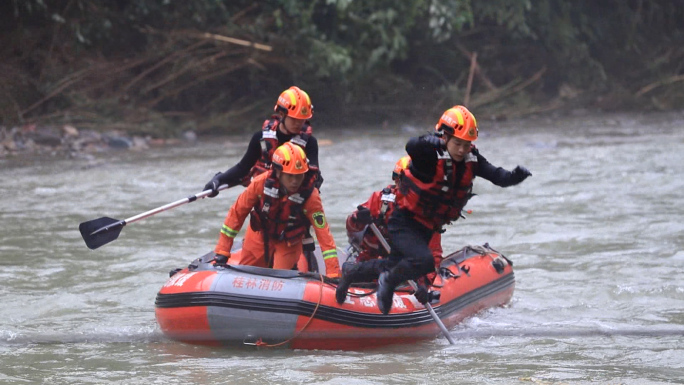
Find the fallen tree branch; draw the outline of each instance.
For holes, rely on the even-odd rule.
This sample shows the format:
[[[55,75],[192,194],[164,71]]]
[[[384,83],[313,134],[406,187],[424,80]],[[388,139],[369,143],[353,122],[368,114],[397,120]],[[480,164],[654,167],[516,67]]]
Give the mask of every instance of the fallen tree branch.
[[[270,52],[273,48],[271,46],[235,38],[219,35],[217,34],[205,33],[201,36],[208,39],[213,39],[219,41],[240,45]]]
[[[211,62],[216,60],[227,55],[227,52],[220,52],[214,55],[203,59],[197,62],[194,62],[189,64],[177,71],[171,74],[164,79],[145,88],[141,93],[146,94],[151,91],[161,87],[176,79],[191,70],[195,68],[199,67],[208,62]]]
[[[191,51],[201,46],[205,42],[199,42],[185,48],[182,50],[176,51],[156,63],[142,72],[123,87],[123,90],[126,91],[136,83],[145,77],[149,74],[165,64],[181,55]]]
[[[186,89],[191,87],[199,83],[237,70],[246,66],[248,63],[243,63],[238,65],[215,72],[199,77],[193,81],[187,83],[181,86],[167,92],[153,100],[147,103],[147,107],[150,108],[154,106],[163,100],[169,97],[174,96]]]
[[[84,69],[71,74],[60,80],[59,85],[51,92],[33,104],[26,108],[20,112],[21,116],[22,116],[36,108],[44,103],[49,100],[63,92],[67,88],[83,79],[85,79],[92,70],[90,69]]]
[[[249,6],[238,12],[230,18],[230,22],[232,23],[236,23],[240,18],[250,11],[255,9],[259,7],[258,3],[254,2]]]
[[[468,107],[472,85],[474,72],[477,65],[477,54],[478,53],[474,52],[471,57],[471,61],[469,73],[467,83],[466,92],[464,100],[464,107]]]
[[[204,39],[224,42],[252,48],[269,52],[273,50],[271,46],[250,41],[206,32],[205,33],[192,31],[177,31],[170,33],[157,31],[148,26],[146,29],[140,29],[143,33],[156,34],[160,34],[166,36],[170,34],[176,36],[184,36],[197,39]]]
[[[27,114],[44,103],[61,94],[67,89],[84,80],[91,76],[100,73],[106,73],[105,82],[100,82],[93,86],[86,87],[86,89],[101,87],[103,83],[115,79],[114,75],[126,71],[143,63],[149,59],[145,58],[140,60],[135,60],[129,63],[114,66],[107,63],[102,63],[91,66],[69,74],[57,82],[53,90],[42,98],[20,112],[22,118]]]
[[[663,80],[658,81],[650,84],[640,89],[640,90],[634,95],[638,97],[643,95],[649,92],[658,87],[670,84],[681,81],[684,81],[684,75],[675,75]]]
[[[501,98],[518,92],[522,90],[540,79],[546,70],[545,66],[539,70],[539,71],[523,82],[517,83],[514,81],[505,86],[503,89],[498,89],[495,91],[491,91],[482,95],[477,95],[476,100],[473,101],[473,108],[493,102]]]
[[[216,126],[225,124],[225,122],[235,118],[236,117],[248,115],[254,111],[266,107],[263,100],[258,100],[242,108],[232,109],[224,113],[216,115],[210,116],[210,118],[198,124],[197,129],[199,131],[205,131],[210,128]]]
[[[482,69],[479,64],[475,63],[475,73],[480,79],[490,90],[494,91],[498,89],[484,73]],[[472,62],[473,53],[469,52],[461,43],[456,43],[456,47]]]

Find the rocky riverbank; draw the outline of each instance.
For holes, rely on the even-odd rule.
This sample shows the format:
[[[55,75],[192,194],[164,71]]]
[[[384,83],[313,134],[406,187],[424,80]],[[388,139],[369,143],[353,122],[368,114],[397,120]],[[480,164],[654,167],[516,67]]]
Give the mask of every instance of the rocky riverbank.
[[[116,150],[142,151],[154,147],[160,147],[178,145],[185,143],[193,143],[198,139],[194,131],[185,131],[180,138],[156,138],[149,136],[138,136],[118,131],[97,132],[93,130],[80,130],[76,127],[71,125],[47,126],[31,125],[8,127],[0,126],[0,158],[28,155],[33,155],[63,157],[77,157],[86,154],[99,153]]]

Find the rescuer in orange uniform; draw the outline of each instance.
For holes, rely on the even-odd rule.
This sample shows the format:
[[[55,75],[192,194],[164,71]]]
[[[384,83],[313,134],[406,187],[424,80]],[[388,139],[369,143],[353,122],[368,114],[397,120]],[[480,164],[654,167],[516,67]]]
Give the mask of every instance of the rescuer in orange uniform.
[[[302,251],[302,241],[308,227],[312,225],[321,248],[326,268],[326,276],[334,278],[339,277],[339,265],[335,243],[327,222],[318,190],[315,186],[316,175],[309,166],[303,148],[288,141],[274,151],[271,164],[273,169],[253,178],[250,184],[239,196],[227,214],[215,251],[217,255],[216,260],[221,263],[227,263],[234,240],[249,213],[250,223],[244,238],[242,250],[242,261],[251,261],[250,265],[283,269],[293,269]]]
[[[313,118],[313,107],[309,95],[298,87],[292,86],[280,94],[274,107],[274,114],[263,123],[261,131],[255,133],[250,141],[246,152],[238,163],[223,173],[218,173],[205,185],[204,190],[213,190],[209,197],[214,197],[219,194],[218,187],[225,184],[232,186],[241,184],[247,186],[253,178],[271,169],[271,161],[274,150],[284,143],[291,142],[303,148],[307,156],[311,173],[315,175],[314,185],[319,189],[324,180],[318,168],[318,157],[319,151],[317,139],[313,135],[309,119]],[[303,242],[306,260],[312,259],[315,248],[314,241],[308,228]],[[241,265],[260,265],[262,259],[253,259],[246,255],[239,260]],[[249,238],[253,240],[262,238],[248,233]],[[251,245],[256,247],[256,241]]]

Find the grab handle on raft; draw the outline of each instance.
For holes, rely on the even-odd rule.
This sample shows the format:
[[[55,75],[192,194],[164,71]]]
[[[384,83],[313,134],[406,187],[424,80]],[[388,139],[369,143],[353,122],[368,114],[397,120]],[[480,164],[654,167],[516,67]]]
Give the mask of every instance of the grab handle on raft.
[[[444,335],[451,345],[455,345],[456,343],[446,327],[436,313],[429,302],[425,304],[425,306],[435,322],[441,330]],[[385,250],[390,253],[391,249],[389,245],[382,234],[374,223],[371,223],[369,226],[371,230],[378,239],[382,245]],[[417,289],[417,285],[413,280],[408,281],[410,285],[415,292]]]
[[[104,217],[80,223],[79,230],[88,248],[93,250],[98,248],[117,239],[124,226],[174,208],[206,197],[212,193],[212,190],[206,190],[188,197],[156,208],[122,220],[115,219],[108,217]],[[219,191],[232,187],[228,184],[219,186]]]

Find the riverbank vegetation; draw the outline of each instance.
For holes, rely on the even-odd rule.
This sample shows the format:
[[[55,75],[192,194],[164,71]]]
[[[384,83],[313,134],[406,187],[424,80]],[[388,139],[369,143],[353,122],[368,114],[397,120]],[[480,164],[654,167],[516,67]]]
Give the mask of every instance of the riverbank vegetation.
[[[684,7],[679,0],[497,0],[482,2],[467,0],[268,0],[262,1],[176,0],[25,0],[0,3],[0,126],[7,128],[31,125],[68,124],[87,130],[118,130],[142,136],[171,137],[190,131],[205,134],[255,130],[269,112],[278,94],[293,83],[308,91],[314,102],[317,126],[329,126],[434,121],[441,111],[456,103],[466,103],[481,118],[501,119],[572,109],[631,110],[680,110],[684,104]]]

